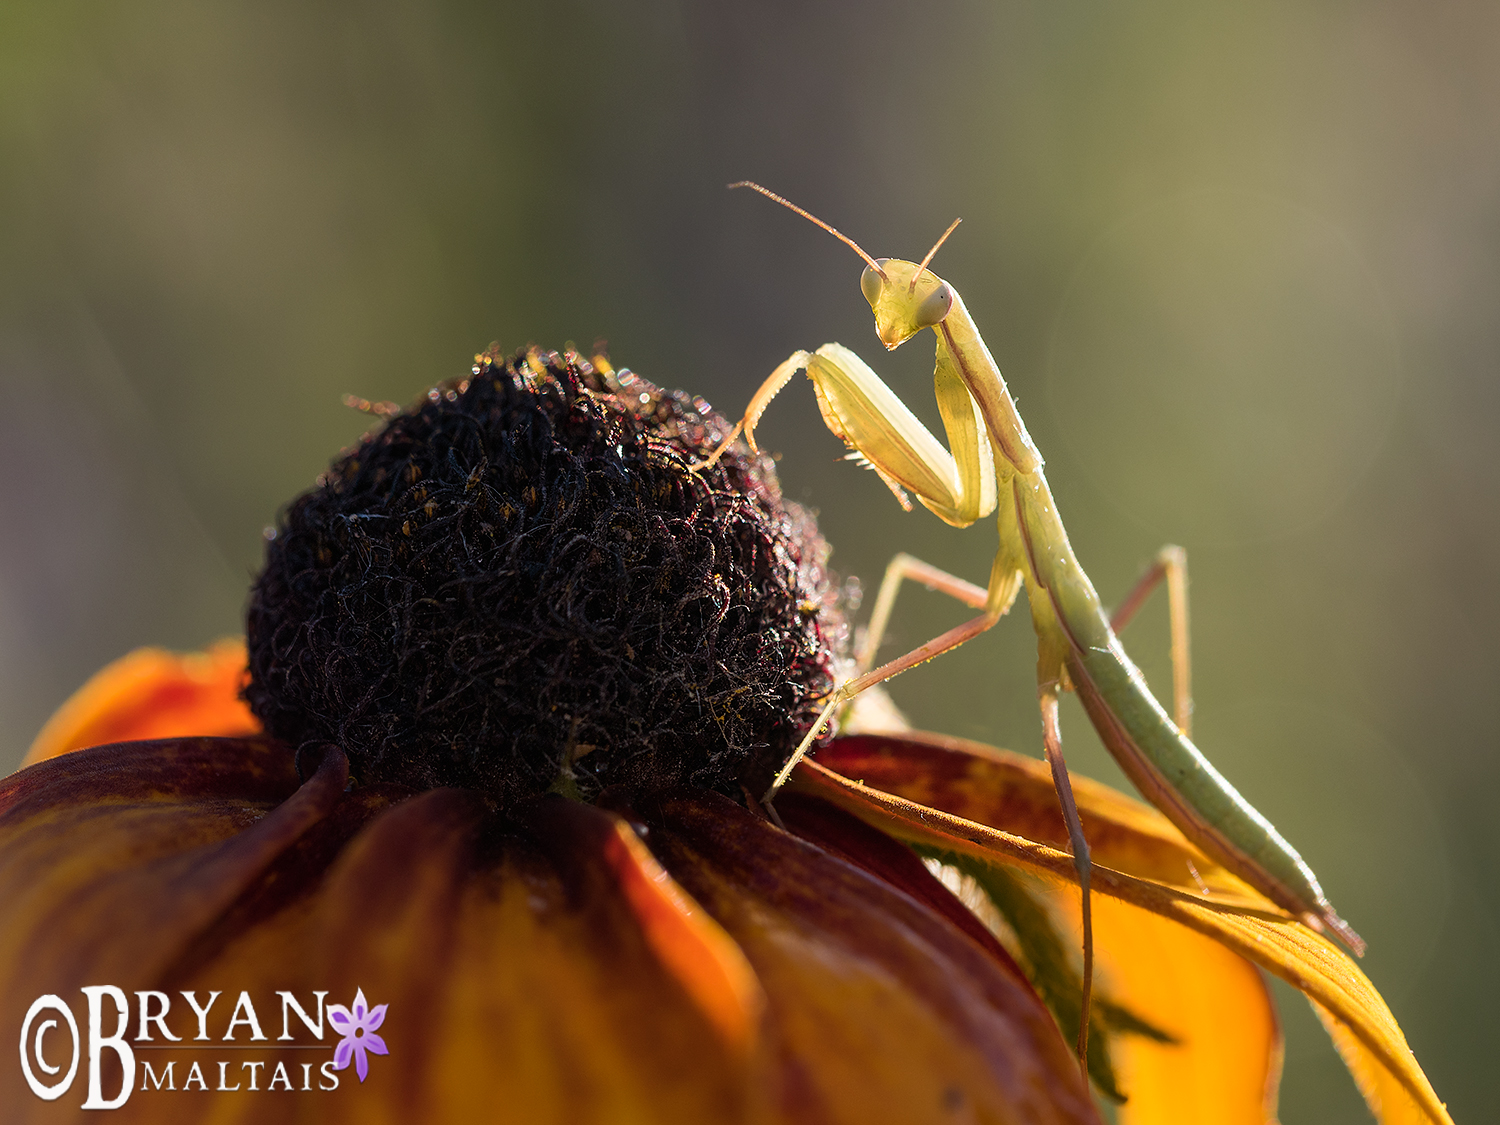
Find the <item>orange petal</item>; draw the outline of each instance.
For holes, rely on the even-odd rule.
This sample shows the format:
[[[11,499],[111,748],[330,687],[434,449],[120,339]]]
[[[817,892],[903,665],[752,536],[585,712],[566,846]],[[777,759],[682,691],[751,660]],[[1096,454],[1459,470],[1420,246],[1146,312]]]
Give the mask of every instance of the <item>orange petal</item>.
[[[1347,955],[1226,874],[1195,865],[1209,892],[1183,889],[1190,849],[1178,844],[1176,859],[1169,841],[1152,830],[1147,810],[1122,805],[1114,815],[1091,785],[1082,793],[1074,784],[1091,844],[1098,836],[1093,882],[1095,892],[1161,916],[1204,935],[1294,984],[1346,1026],[1350,1037],[1367,1052],[1370,1069],[1398,1088],[1423,1115],[1415,1120],[1445,1123],[1450,1121],[1379,993]],[[1015,823],[984,811],[981,779],[988,774],[1020,780],[1000,788],[1002,804],[1021,822],[1033,825],[1042,818],[1040,794],[1025,799],[1024,771],[993,750],[977,755],[955,740],[885,736],[879,740],[888,771],[907,743],[911,760],[903,788],[923,790],[934,801],[955,794],[975,819],[911,802],[864,783],[873,771],[873,760],[866,754],[852,780],[815,763],[805,761],[794,778],[795,786],[821,796],[900,838],[1030,870],[1059,881],[1077,882],[1069,854],[989,825]],[[865,753],[858,744],[842,759],[836,741],[819,759],[847,765]],[[1106,865],[1123,860],[1140,869],[1160,870],[1167,878],[1144,879]],[[931,763],[938,763],[934,778],[925,782],[920,776]],[[960,770],[955,758],[973,758]],[[1247,1079],[1240,1088],[1253,1089],[1256,1083]]]
[[[716,1029],[640,923],[633,902],[600,859],[617,818],[582,805],[557,803],[541,847],[495,831],[470,794],[437,789],[401,804],[371,824],[336,862],[318,911],[318,972],[343,1003],[361,986],[371,1002],[391,1004],[382,1032],[391,1055],[372,1061],[369,1082],[348,1081],[324,1104],[322,1120],[373,1122],[509,1120],[563,1125],[633,1121],[751,1122],[767,1120],[765,1085],[746,1061],[724,1048]]]
[[[1214,940],[1122,903],[1096,897],[1094,907],[1097,966],[1103,995],[1175,1037],[1177,1044],[1164,1044],[1138,1035],[1118,1035],[1112,1043],[1119,1083],[1129,1100],[1118,1112],[1120,1122],[1274,1121],[1282,1050],[1274,1003],[1258,971]],[[1047,763],[964,740],[915,734],[841,738],[819,753],[819,763],[884,791],[1066,850],[1067,834]],[[1198,851],[1158,811],[1091,779],[1074,777],[1074,791],[1094,862],[1145,879],[1267,905],[1246,884]],[[1053,905],[1081,931],[1077,892],[1055,893]]]
[[[263,739],[182,739],[98,747],[29,767],[0,781],[0,998],[0,1025],[18,1026],[33,999],[51,992],[75,1002],[84,985],[110,984],[126,990],[159,988],[275,913],[289,891],[322,873],[308,849],[339,810],[370,799],[344,793],[347,770],[342,755],[330,755],[310,780],[299,787],[288,748]],[[19,1067],[0,1068],[0,1104],[40,1112],[48,1109],[26,1090]],[[75,1088],[71,1109],[82,1102],[81,1088]]]
[[[1320,1018],[1355,1080],[1356,1084],[1379,1120],[1387,1125],[1419,1125],[1432,1119],[1408,1091],[1347,1025],[1318,1003],[1312,1002],[1313,1009]]]
[[[1163,1043],[1138,1035],[1120,1034],[1112,1040],[1112,1051],[1120,1086],[1129,1099],[1116,1113],[1119,1125],[1190,1125],[1207,1120],[1232,1125],[1274,1125],[1282,1056],[1280,1030],[1272,998],[1259,971],[1246,960],[1209,937],[1120,900],[1101,895],[1092,899],[1099,993],[1173,1036],[1176,1043]],[[1077,892],[1070,890],[1061,904],[1076,922],[1080,911]]]
[[[753,1061],[730,1052],[640,923],[636,907],[600,855],[619,821],[605,812],[569,805],[586,828],[547,844],[556,861],[530,843],[505,834],[473,795],[442,789],[416,796],[380,785],[345,789],[342,755],[333,755],[299,788],[288,750],[264,740],[200,739],[100,747],[39,764],[0,782],[0,1019],[17,1027],[34,997],[52,991],[79,1005],[78,986],[106,981],[126,990],[222,990],[214,1048],[138,1056],[160,1068],[176,1057],[179,1084],[192,1057],[229,1058],[233,1084],[239,1060],[277,1059],[278,988],[348,1004],[359,987],[390,1012],[381,1030],[391,1054],[372,1059],[366,1083],[347,1070],[334,1094],[255,1096],[214,1092],[136,1093],[116,1117],[127,1122],[492,1120],[498,1112],[526,1122],[769,1121],[768,1083]],[[82,1081],[59,1103],[42,1103],[26,1090],[18,1067],[0,1067],[0,1104],[42,1121],[81,1120]],[[227,1054],[217,1041],[238,991],[250,991],[271,1041],[252,1054]],[[331,1058],[331,1041],[326,1052],[284,1055],[293,1074]],[[190,1035],[193,1017],[179,998],[173,1009],[176,1031]]]
[[[651,848],[671,874],[719,921],[743,949],[768,995],[767,1030],[780,1064],[777,1095],[786,1117],[849,1123],[950,1121],[955,1119],[1074,1122],[1099,1120],[1072,1057],[1038,998],[962,931],[889,884],[761,821],[721,796],[695,794],[666,800],[649,815]]]
[[[73,750],[115,742],[194,736],[238,736],[259,733],[261,726],[238,695],[246,674],[246,652],[242,639],[224,639],[201,653],[177,654],[156,648],[137,649],[97,672],[62,705],[37,735],[22,764],[30,765]]]
[[[734,1053],[745,1057],[753,1048],[766,999],[747,960],[729,936],[661,867],[628,823],[612,814],[561,800],[542,801],[529,819],[531,826],[558,849],[576,883],[591,883],[593,894],[605,894],[604,882],[613,882],[629,904],[649,946],[690,996]]]
[[[453,961],[460,943],[457,930],[466,885],[480,867],[476,854],[486,812],[476,795],[453,789],[440,789],[414,796],[371,823],[336,860],[308,924],[307,987],[331,990],[330,1001],[346,1004],[363,987],[372,1004],[388,1003],[390,1015],[380,1030],[392,1053],[384,1074],[377,1071],[367,1089],[356,1083],[340,1084],[340,1102],[322,1107],[326,1120],[419,1121],[434,1095],[431,1077],[444,1036],[441,999],[462,967]],[[473,1119],[483,1117],[476,1107],[470,1107]]]
[[[138,980],[158,977],[287,849],[338,801],[348,772],[340,754],[299,790],[286,748],[263,741],[196,739],[136,743],[96,748],[62,762],[45,762],[10,776],[0,786],[0,901],[6,902],[0,948],[4,995],[75,989],[89,978]]]

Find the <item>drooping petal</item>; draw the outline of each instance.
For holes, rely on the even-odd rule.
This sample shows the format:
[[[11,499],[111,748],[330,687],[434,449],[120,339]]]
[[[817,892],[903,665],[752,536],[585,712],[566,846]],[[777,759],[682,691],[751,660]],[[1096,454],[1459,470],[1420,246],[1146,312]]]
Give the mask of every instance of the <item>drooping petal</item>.
[[[1422,1125],[1431,1120],[1430,1116],[1392,1072],[1346,1024],[1314,1000],[1312,1006],[1352,1074],[1360,1091],[1380,1121],[1386,1125]]]
[[[1229,875],[1199,859],[1187,842],[1173,843],[1166,830],[1151,826],[1156,814],[1124,797],[1075,783],[1075,792],[1096,863],[1093,881],[1095,892],[1186,927],[1289,981],[1330,1012],[1366,1052],[1370,1071],[1402,1092],[1427,1122],[1450,1122],[1379,993],[1347,955]],[[793,784],[821,796],[900,838],[1026,869],[1069,884],[1076,882],[1070,855],[1035,840],[1058,839],[1059,816],[1048,813],[1041,793],[1044,765],[963,742],[931,736],[861,736],[820,752],[820,761],[850,772],[845,776],[817,763],[803,763]],[[1258,1052],[1260,1071],[1269,1078],[1278,1062],[1273,1038]],[[1263,1092],[1265,1083],[1250,1074],[1234,1081],[1235,1088]],[[1374,1112],[1390,1114],[1397,1099],[1386,1097]],[[1027,838],[997,828],[1024,824]],[[921,805],[893,793],[920,794]],[[1210,1029],[1186,1029],[1194,1040]],[[1148,1006],[1140,1014],[1156,1022]],[[997,794],[987,807],[985,791]]]
[[[1176,1041],[1167,1044],[1139,1035],[1120,1035],[1113,1039],[1113,1052],[1121,1087],[1129,1099],[1116,1113],[1119,1125],[1189,1125],[1210,1120],[1231,1125],[1274,1125],[1282,1056],[1280,1032],[1275,1009],[1259,971],[1248,961],[1207,936],[1119,900],[1101,894],[1092,900],[1099,993],[1171,1034]],[[1070,887],[1058,905],[1077,922],[1079,910],[1077,891]],[[1073,933],[1081,939],[1081,925]]]
[[[915,732],[906,734],[859,735],[838,739],[818,753],[818,762],[827,769],[913,802],[995,827],[1063,851],[1068,847],[1068,836],[1047,763],[966,740]],[[1149,806],[1088,778],[1075,777],[1071,780],[1090,851],[1102,864],[1142,878],[1181,887],[1238,895],[1249,891],[1247,885],[1203,855],[1166,818]]]
[[[650,844],[669,872],[722,924],[744,950],[769,997],[766,1025],[779,1061],[778,1097],[786,1115],[833,1122],[918,1122],[960,1119],[1074,1122],[1098,1120],[1072,1056],[1036,995],[960,929],[881,880],[763,822],[720,796],[697,794],[668,799],[652,810]]]
[[[201,653],[180,654],[157,648],[141,648],[121,657],[96,673],[64,703],[38,734],[22,763],[24,767],[76,749],[126,741],[201,736],[250,736],[262,728],[238,694],[246,675],[246,651],[242,638],[224,639]]]

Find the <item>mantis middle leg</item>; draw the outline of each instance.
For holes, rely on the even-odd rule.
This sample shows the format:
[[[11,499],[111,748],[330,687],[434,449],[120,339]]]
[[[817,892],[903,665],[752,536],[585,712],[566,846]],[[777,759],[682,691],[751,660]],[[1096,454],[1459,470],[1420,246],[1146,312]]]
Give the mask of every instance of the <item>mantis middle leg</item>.
[[[1110,616],[1111,629],[1121,633],[1164,581],[1167,586],[1173,692],[1173,718],[1184,734],[1191,734],[1192,702],[1189,609],[1186,552],[1179,546],[1163,546]],[[905,580],[918,582],[929,589],[941,592],[974,609],[984,609],[988,595],[984,588],[942,570],[902,551],[892,558],[884,574],[865,635],[856,653],[856,670],[861,676],[870,669],[885,635],[899,590]]]

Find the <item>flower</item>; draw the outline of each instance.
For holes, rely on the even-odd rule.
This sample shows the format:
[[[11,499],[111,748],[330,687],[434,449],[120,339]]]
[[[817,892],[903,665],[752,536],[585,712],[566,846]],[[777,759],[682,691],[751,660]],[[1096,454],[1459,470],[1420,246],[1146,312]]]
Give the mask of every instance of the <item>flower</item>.
[[[340,1070],[346,1069],[352,1059],[355,1063],[359,1080],[363,1083],[368,1073],[367,1052],[383,1055],[389,1054],[385,1042],[376,1032],[383,1022],[388,1005],[384,1004],[369,1009],[363,990],[359,988],[351,1009],[340,1005],[330,1005],[327,1010],[329,1022],[345,1036],[335,1048],[334,1068]]]
[[[45,728],[21,769],[0,784],[0,1029],[21,1028],[39,996],[89,1000],[87,1026],[108,1036],[118,993],[119,1030],[77,1081],[141,1120],[658,1121],[1099,1121],[1068,1044],[1077,1025],[1076,892],[1065,832],[1043,763],[940,736],[887,731],[846,734],[797,767],[774,826],[735,785],[775,756],[745,736],[777,725],[738,708],[747,691],[726,690],[695,737],[686,771],[649,755],[611,759],[603,742],[636,719],[554,715],[549,699],[570,647],[540,650],[544,674],[523,704],[557,737],[513,744],[524,781],[487,779],[453,734],[434,765],[414,761],[397,711],[338,703],[355,676],[305,686],[315,711],[270,710],[289,744],[267,735],[239,695],[248,653],[234,640],[199,656],[136,652],[95,676]],[[1080,778],[1075,791],[1093,851],[1099,984],[1088,1069],[1100,1091],[1125,1096],[1118,1121],[1274,1121],[1281,1039],[1260,965],[1308,993],[1382,1122],[1448,1120],[1379,995],[1346,955],[1205,858],[1153,809]],[[814,687],[779,686],[793,711],[815,697],[823,665],[803,647],[828,607],[798,593],[796,543],[770,550],[743,528],[733,538],[758,562],[745,573],[780,575],[794,608],[776,668],[802,667]],[[83,1090],[46,1103],[14,1064],[0,1071],[0,1102],[29,1120],[84,1104]],[[660,584],[666,603],[724,622],[735,606],[708,579]],[[52,1076],[66,1047],[54,1019],[20,1044]],[[313,1089],[314,1059],[333,1083],[353,1059],[360,1084]],[[471,717],[511,703],[483,693],[460,703]],[[637,669],[621,665],[603,700],[616,701]],[[295,660],[305,653],[274,624],[263,630]],[[651,584],[619,610],[639,622]],[[362,661],[381,660],[381,643],[358,641]],[[661,651],[679,655],[681,637],[663,634]],[[571,557],[597,570],[588,541]],[[214,1018],[210,1045],[190,1037]],[[533,509],[554,519],[556,496]],[[391,1058],[372,1072],[367,1051]]]
[[[491,838],[492,819],[470,793],[346,787],[343,756],[334,755],[301,783],[285,751],[263,738],[205,737],[245,724],[247,713],[229,686],[210,720],[200,698],[192,710],[203,735],[74,750],[64,738],[0,784],[1,1020],[15,1028],[32,998],[108,979],[124,987],[353,989],[377,982],[403,1016],[387,1030],[398,1066],[376,1103],[349,1101],[348,1115],[407,1112],[409,1119],[466,1120],[504,1102],[520,1120],[616,1120],[632,1108],[657,1119],[778,1120],[777,1103],[812,1105],[828,1120],[905,1120],[938,1119],[951,1090],[1043,1120],[1090,1120],[1066,1044],[1004,946],[893,837],[1070,882],[1065,836],[1044,766],[936,735],[868,734],[838,739],[802,768],[780,807],[794,838],[712,793],[680,793],[648,810],[615,811],[554,799],[538,809],[530,841]],[[1271,1120],[1280,1048],[1269,997],[1251,961],[1294,981],[1313,997],[1384,1121],[1446,1121],[1375,991],[1343,954],[1213,868],[1156,812],[1080,778],[1076,790],[1099,865],[1095,926],[1106,995],[1175,1038],[1116,1037],[1122,1121]],[[151,652],[107,668],[75,697],[110,718],[114,680],[138,688],[134,665],[151,658],[172,678],[165,655]],[[199,1120],[202,1109],[168,1107],[139,1098],[149,1120]],[[4,1104],[29,1104],[14,1065],[0,1075]],[[1218,902],[1189,885],[1188,857],[1209,889],[1224,888]]]

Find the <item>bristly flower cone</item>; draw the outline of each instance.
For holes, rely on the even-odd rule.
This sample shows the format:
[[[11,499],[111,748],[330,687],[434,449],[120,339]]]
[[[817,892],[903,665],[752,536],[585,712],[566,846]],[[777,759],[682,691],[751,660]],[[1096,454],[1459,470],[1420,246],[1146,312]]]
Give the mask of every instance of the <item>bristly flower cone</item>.
[[[782,498],[768,458],[728,454],[710,470],[691,474],[686,465],[708,454],[730,427],[702,401],[658,389],[627,371],[603,372],[578,358],[481,355],[469,380],[436,388],[346,453],[281,515],[248,609],[250,681],[244,696],[269,733],[299,749],[337,744],[360,781],[476,789],[500,810],[553,788],[591,798],[610,785],[653,790],[686,783],[739,796],[741,781],[763,785],[813,721],[847,630],[823,569],[828,551],[809,514]]]

